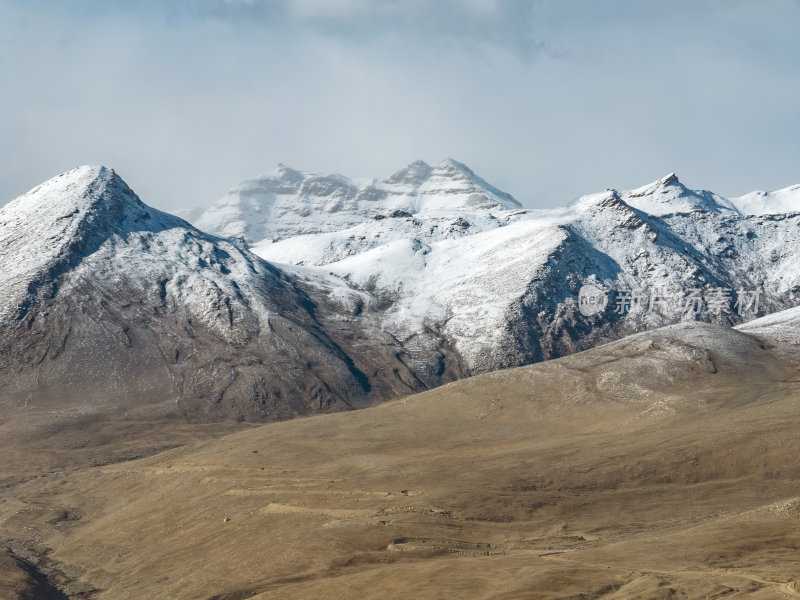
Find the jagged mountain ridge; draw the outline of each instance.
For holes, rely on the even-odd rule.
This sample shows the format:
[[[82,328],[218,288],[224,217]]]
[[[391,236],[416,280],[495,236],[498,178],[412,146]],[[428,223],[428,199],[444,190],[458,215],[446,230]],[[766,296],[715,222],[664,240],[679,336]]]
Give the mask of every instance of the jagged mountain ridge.
[[[776,213],[777,209],[800,204],[800,192],[792,199],[789,188],[781,192],[779,208],[762,205],[751,215],[751,201],[725,198],[709,191],[688,189],[674,173],[632,191],[609,190],[583,196],[568,207],[550,210],[501,209],[465,214],[458,205],[433,217],[405,214],[376,219],[365,214],[357,225],[343,229],[255,243],[251,249],[267,260],[296,265],[298,274],[316,270],[320,276],[334,275],[369,295],[387,330],[421,361],[430,353],[431,337],[447,339],[469,374],[561,356],[628,334],[680,321],[697,319],[732,324],[800,303],[800,274],[789,248],[800,241],[798,212]],[[580,287],[588,280],[609,292],[610,302],[603,314],[581,316],[576,302]],[[697,315],[684,297],[698,291],[702,296],[725,293],[726,310]],[[616,306],[620,295],[641,291],[649,297],[643,305]],[[650,307],[649,295],[662,293],[669,298]],[[747,295],[759,295],[756,304]]]

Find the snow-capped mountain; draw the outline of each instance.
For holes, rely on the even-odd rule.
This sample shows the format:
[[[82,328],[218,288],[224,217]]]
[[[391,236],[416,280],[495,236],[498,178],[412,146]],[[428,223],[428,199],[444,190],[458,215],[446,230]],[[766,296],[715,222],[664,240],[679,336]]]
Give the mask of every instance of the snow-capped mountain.
[[[414,162],[385,180],[352,180],[340,175],[323,175],[298,171],[282,165],[275,171],[241,184],[215,203],[193,222],[198,228],[221,237],[242,238],[249,244],[266,240],[277,241],[300,235],[338,231],[359,225],[366,220],[418,215],[426,215],[433,219],[444,212],[444,217],[477,213],[489,219],[492,211],[520,208],[519,203],[510,195],[495,188],[476,175],[467,166],[452,160],[445,160],[434,168],[421,161]]]
[[[69,408],[108,404],[128,407],[171,402],[192,418],[242,417],[252,419],[284,418],[299,413],[361,406],[400,392],[423,388],[400,361],[401,349],[372,322],[360,294],[345,287],[315,284],[313,289],[230,242],[200,232],[181,219],[145,206],[114,172],[102,167],[82,167],[53,178],[0,209],[0,270],[5,274],[0,290],[0,403],[11,406]],[[360,356],[362,340],[353,332],[361,332],[376,345]]]
[[[733,199],[685,187],[674,174],[632,191],[609,190],[584,196],[563,209],[527,210],[456,161],[446,161],[434,168],[418,161],[384,181],[354,182],[340,176],[318,176],[285,168],[242,185],[198,218],[215,234],[204,233],[183,220],[147,207],[112,170],[84,166],[56,177],[0,209],[0,364],[0,404],[13,407],[90,408],[99,404],[176,406],[191,418],[277,419],[310,412],[354,408],[439,385],[468,375],[560,356],[643,330],[687,319],[735,324],[800,304],[800,271],[792,249],[800,245],[800,212],[780,212],[800,203],[800,188]]]
[[[379,214],[347,211],[347,219],[329,221],[326,231],[318,231],[316,212],[308,218],[315,232],[296,222],[296,212],[285,225],[274,214],[258,225],[273,231],[300,231],[297,235],[253,242],[251,250],[268,260],[297,266],[296,274],[312,272],[340,279],[371,297],[371,306],[382,315],[383,327],[404,345],[411,356],[423,361],[430,353],[432,339],[451,348],[464,372],[473,373],[558,356],[630,333],[682,320],[699,319],[733,324],[800,303],[800,272],[789,249],[800,241],[800,214],[778,212],[792,203],[792,189],[800,205],[800,187],[769,194],[760,206],[747,199],[753,195],[731,200],[709,191],[688,189],[674,173],[630,192],[613,190],[583,196],[566,208],[551,210],[524,210],[518,205],[468,206],[441,193],[434,212]],[[578,305],[579,289],[589,280],[606,294],[608,305],[601,313],[585,316]],[[436,169],[458,164],[448,160]],[[463,166],[456,173],[473,173]]]

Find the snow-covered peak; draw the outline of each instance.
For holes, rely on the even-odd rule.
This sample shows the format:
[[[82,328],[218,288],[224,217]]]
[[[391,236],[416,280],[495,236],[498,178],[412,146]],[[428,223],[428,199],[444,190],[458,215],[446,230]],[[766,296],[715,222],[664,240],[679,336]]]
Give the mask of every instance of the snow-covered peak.
[[[469,210],[473,209],[496,210],[505,210],[522,208],[521,204],[511,195],[498,189],[477,175],[468,166],[452,159],[446,159],[435,167],[427,181],[420,186],[419,193],[423,196],[420,205],[420,210]]]
[[[622,192],[621,196],[627,204],[652,216],[663,216],[669,214],[703,211],[718,213],[738,213],[736,207],[728,200],[707,190],[692,190],[683,185],[675,173],[671,173],[654,182],[633,190]]]
[[[395,173],[384,181],[388,184],[400,184],[419,185],[424,181],[429,178],[434,168],[421,160],[417,160]]]
[[[134,193],[114,171],[103,166],[80,166],[65,172],[37,186],[0,209],[0,237],[0,242],[25,234],[29,239],[40,231],[53,243],[68,242],[77,235],[102,230],[106,233],[146,229],[157,231],[178,224],[189,225],[177,217],[153,209],[142,203]]]
[[[644,223],[642,211],[631,206],[624,194],[612,189],[602,192],[581,196],[563,213],[563,217],[566,221],[578,224],[583,223],[588,223],[589,228],[602,235],[617,227],[636,227]],[[556,215],[563,211],[553,210],[551,214]],[[601,221],[605,226],[600,226]]]
[[[732,204],[743,214],[760,215],[800,212],[800,185],[794,185],[779,190],[770,192],[764,191],[755,191],[740,197],[731,199]]]
[[[630,194],[643,195],[650,193],[658,189],[670,186],[679,186],[684,189],[685,188],[674,171],[651,183],[636,189],[629,192]]]
[[[446,158],[435,167],[434,171],[440,174],[444,173],[457,174],[466,179],[475,180],[477,176],[475,174],[467,165],[451,158]]]
[[[622,199],[618,190],[608,189],[602,192],[587,194],[579,197],[569,208],[575,211],[582,212],[600,206],[620,206],[627,207],[627,205]]]
[[[290,189],[295,189],[301,185],[307,174],[303,172],[290,167],[282,163],[279,163],[278,167],[274,170],[266,174],[263,178],[271,179],[276,187],[285,186]]]
[[[672,188],[676,193],[681,193],[689,190],[680,181],[676,173],[673,172],[655,181],[635,189],[626,191],[631,197],[641,197],[651,195],[655,193],[661,193]]]
[[[115,197],[109,198],[103,193],[117,177],[113,171],[103,166],[81,166],[69,170],[39,185],[13,200],[0,210],[3,224],[7,225],[12,220],[17,220],[21,225],[24,220],[29,226],[55,221],[78,214],[86,213],[96,207],[101,208],[110,201],[117,201]]]
[[[73,169],[51,179],[12,201],[0,210],[0,270],[4,275],[4,285],[0,287],[0,317],[24,314],[26,306],[40,294],[51,294],[61,276],[79,267],[85,268],[100,256],[113,256],[114,260],[124,262],[122,248],[137,247],[136,259],[124,268],[132,272],[145,270],[151,267],[157,253],[165,263],[178,259],[210,264],[214,260],[204,258],[203,253],[214,255],[209,237],[196,230],[184,220],[145,205],[113,170],[100,166],[86,166]],[[184,243],[191,237],[201,240],[205,247],[193,246],[194,256],[187,260]],[[229,256],[236,248],[225,241]],[[150,252],[151,260],[143,261],[146,251]]]
[[[273,171],[239,185],[205,211],[194,223],[201,229],[224,237],[241,238],[251,244],[272,240],[277,241],[300,235],[326,233],[341,231],[390,214],[405,213],[409,215],[448,215],[453,218],[521,208],[520,204],[510,195],[491,185],[462,163],[449,158],[433,167],[422,161],[416,161],[383,180],[354,180],[338,174],[321,174],[294,170],[284,165]]]

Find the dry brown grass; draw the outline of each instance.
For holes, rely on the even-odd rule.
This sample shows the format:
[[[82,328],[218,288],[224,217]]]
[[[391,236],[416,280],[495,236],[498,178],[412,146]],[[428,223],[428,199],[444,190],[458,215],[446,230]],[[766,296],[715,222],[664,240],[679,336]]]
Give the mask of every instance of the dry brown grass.
[[[559,361],[486,375],[371,409],[277,423],[190,443],[140,459],[57,473],[8,486],[0,498],[0,523],[7,538],[18,545],[45,551],[68,592],[111,599],[432,598],[797,598],[800,491],[799,387],[795,369],[750,338],[703,325],[701,337],[665,332],[640,336]],[[148,438],[132,436],[131,449]]]

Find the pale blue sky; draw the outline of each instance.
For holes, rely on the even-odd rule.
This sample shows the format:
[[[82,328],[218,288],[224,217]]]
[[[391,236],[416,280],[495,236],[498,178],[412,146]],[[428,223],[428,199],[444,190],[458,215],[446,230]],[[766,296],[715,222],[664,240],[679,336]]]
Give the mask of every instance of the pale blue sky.
[[[0,204],[73,165],[99,162],[115,168],[147,203],[166,209],[208,204],[241,180],[273,168],[279,161],[305,170],[339,172],[356,177],[382,177],[418,158],[434,163],[446,157],[457,158],[528,206],[555,206],[606,187],[635,188],[674,170],[686,184],[730,195],[800,183],[800,4],[799,0],[720,1],[560,0],[523,2],[514,0],[295,0],[177,0],[79,1],[0,0]]]

